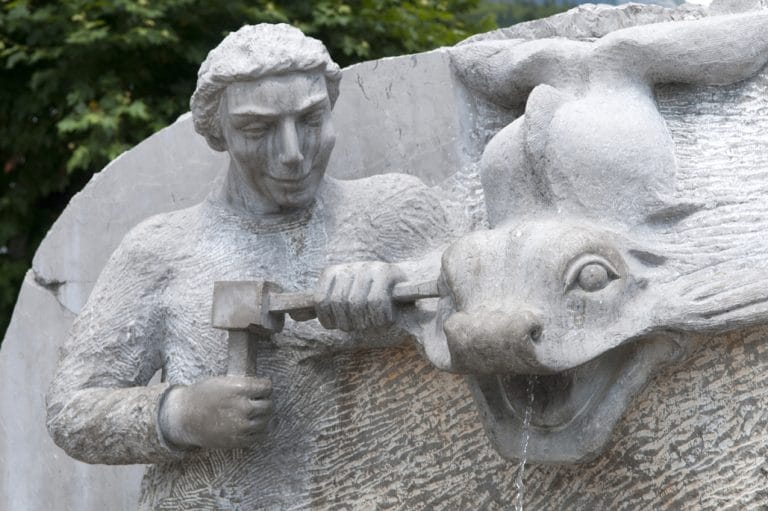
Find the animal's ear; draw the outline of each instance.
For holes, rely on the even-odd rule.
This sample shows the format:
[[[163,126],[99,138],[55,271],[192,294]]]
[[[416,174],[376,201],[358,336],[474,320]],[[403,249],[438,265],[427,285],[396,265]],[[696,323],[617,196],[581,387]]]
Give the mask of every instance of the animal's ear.
[[[460,45],[448,50],[454,71],[461,81],[472,91],[505,108],[515,109],[523,106],[530,91],[540,83],[556,83],[563,75],[562,67],[568,56],[585,51],[584,43],[579,43],[562,39],[544,39],[529,41],[518,39],[475,42]]]
[[[486,146],[480,164],[481,178],[485,195],[489,222],[492,227],[496,227],[508,219],[537,210],[551,207],[554,203],[552,188],[545,163],[546,148],[550,123],[559,106],[571,97],[551,86],[543,84],[536,87],[528,97],[525,114],[498,132]]]
[[[595,60],[608,66],[618,67],[621,71],[633,73],[651,83],[683,83],[719,85],[736,82],[752,76],[768,62],[768,12],[752,12],[744,14],[710,17],[702,20],[669,22],[632,27],[615,31],[599,40],[595,49]]]
[[[525,41],[518,39],[495,41],[485,41],[457,46],[449,50],[452,65],[457,76],[470,90],[505,108],[517,108],[523,105],[528,91],[509,79],[513,65],[510,58],[513,49]]]
[[[527,102],[524,116],[525,138],[525,149],[527,158],[532,168],[536,181],[549,188],[549,181],[543,161],[546,153],[546,148],[549,138],[549,128],[555,114],[562,104],[573,98],[569,95],[544,83],[535,87],[530,94]]]

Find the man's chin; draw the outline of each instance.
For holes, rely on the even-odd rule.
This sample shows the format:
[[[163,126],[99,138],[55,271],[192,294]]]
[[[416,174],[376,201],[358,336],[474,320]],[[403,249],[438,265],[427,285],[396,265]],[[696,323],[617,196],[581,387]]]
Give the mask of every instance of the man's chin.
[[[320,180],[316,183],[301,183],[301,186],[291,183],[284,184],[276,187],[273,194],[273,200],[281,210],[289,211],[290,210],[305,209],[309,207],[313,204],[319,188]]]

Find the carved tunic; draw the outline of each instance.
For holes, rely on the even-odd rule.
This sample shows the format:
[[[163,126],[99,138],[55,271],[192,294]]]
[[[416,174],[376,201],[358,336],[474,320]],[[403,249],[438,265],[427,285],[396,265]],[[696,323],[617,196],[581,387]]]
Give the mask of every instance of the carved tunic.
[[[153,217],[132,230],[110,259],[64,346],[60,365],[49,394],[49,428],[57,443],[75,457],[91,463],[121,464],[152,463],[144,479],[140,509],[247,509],[296,506],[309,499],[316,438],[334,425],[329,412],[333,409],[334,359],[326,354],[335,349],[361,346],[352,336],[323,330],[316,321],[301,324],[288,320],[285,330],[259,349],[258,375],[272,378],[275,411],[265,441],[249,450],[176,450],[164,442],[157,425],[158,408],[170,385],[191,383],[225,373],[227,356],[226,333],[210,326],[212,288],[215,280],[269,279],[289,290],[311,289],[323,268],[331,264],[363,260],[401,261],[425,254],[465,230],[439,190],[426,188],[418,179],[403,175],[388,175],[347,182],[327,179],[312,207],[304,211],[259,220],[245,219],[211,198],[192,208]],[[403,338],[384,331],[380,337],[366,337],[366,346],[395,344]],[[162,371],[162,383],[148,385],[156,371]]]

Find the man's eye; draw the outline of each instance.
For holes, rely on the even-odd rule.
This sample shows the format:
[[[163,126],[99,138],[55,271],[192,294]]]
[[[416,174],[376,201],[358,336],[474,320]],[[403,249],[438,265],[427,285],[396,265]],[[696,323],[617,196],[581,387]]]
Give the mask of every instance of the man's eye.
[[[595,292],[603,289],[608,286],[611,282],[619,278],[619,274],[610,263],[601,257],[593,256],[589,256],[585,258],[580,258],[572,264],[566,279],[566,291],[578,287],[584,291],[589,292]]]
[[[267,124],[261,123],[252,123],[246,125],[239,128],[240,131],[249,136],[262,136],[269,132],[271,126]]]
[[[322,111],[316,111],[304,115],[301,120],[303,124],[313,127],[318,127],[322,125],[324,116]]]

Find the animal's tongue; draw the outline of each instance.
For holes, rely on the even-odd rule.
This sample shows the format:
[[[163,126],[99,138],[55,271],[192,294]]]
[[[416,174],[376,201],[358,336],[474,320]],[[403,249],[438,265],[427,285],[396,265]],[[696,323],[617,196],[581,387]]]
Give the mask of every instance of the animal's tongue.
[[[601,394],[610,376],[610,372],[605,370],[602,356],[576,368],[552,375],[510,375],[501,377],[501,382],[507,401],[514,412],[521,420],[525,415],[526,408],[531,401],[529,391],[533,392],[531,426],[545,429],[562,427],[568,424],[586,408],[597,394]],[[532,385],[528,382],[533,378]]]

